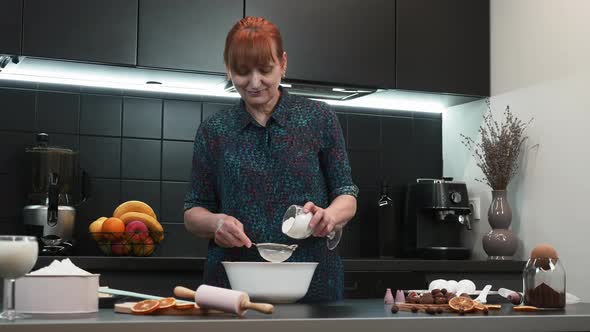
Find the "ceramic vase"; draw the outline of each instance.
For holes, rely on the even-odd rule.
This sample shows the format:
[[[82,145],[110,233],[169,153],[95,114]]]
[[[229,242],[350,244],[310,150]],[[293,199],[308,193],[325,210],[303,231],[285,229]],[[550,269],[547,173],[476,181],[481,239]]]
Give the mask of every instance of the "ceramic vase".
[[[488,221],[492,230],[483,236],[483,248],[490,260],[511,260],[516,252],[518,245],[518,239],[509,228],[512,220],[512,210],[508,201],[506,190],[492,190],[492,200],[488,212]]]

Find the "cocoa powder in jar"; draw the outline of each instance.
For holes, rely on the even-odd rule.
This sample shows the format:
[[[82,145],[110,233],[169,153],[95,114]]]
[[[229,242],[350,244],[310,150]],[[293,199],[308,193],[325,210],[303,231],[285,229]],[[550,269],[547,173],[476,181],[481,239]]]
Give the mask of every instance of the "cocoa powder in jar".
[[[529,305],[541,308],[565,308],[565,300],[566,296],[564,292],[557,292],[551,287],[544,283],[542,283],[535,287],[531,289],[527,289],[525,293],[526,304]]]

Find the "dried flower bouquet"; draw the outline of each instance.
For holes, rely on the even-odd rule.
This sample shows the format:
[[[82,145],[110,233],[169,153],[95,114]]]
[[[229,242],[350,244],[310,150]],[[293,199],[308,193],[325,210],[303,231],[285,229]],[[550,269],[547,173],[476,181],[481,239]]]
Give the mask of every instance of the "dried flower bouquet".
[[[498,123],[493,117],[489,99],[486,100],[487,110],[484,116],[484,124],[479,128],[478,132],[481,137],[481,141],[476,142],[475,140],[461,133],[462,142],[472,153],[478,166],[482,171],[486,178],[476,180],[489,186],[494,190],[506,190],[508,184],[517,171],[519,166],[519,155],[523,144],[527,137],[523,135],[526,129],[533,119],[525,123],[512,114],[508,105],[504,112],[504,123]]]

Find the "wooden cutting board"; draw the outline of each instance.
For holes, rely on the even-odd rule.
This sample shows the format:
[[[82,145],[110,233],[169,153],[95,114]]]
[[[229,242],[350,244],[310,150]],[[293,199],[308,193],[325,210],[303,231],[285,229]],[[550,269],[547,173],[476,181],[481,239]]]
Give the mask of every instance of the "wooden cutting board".
[[[228,314],[221,311],[204,309],[195,304],[195,306],[189,309],[178,309],[173,307],[161,309],[159,309],[147,315],[200,315],[223,314]],[[115,304],[114,309],[115,313],[130,314],[134,314],[131,309],[133,305],[138,302],[127,302],[123,303],[119,303]]]

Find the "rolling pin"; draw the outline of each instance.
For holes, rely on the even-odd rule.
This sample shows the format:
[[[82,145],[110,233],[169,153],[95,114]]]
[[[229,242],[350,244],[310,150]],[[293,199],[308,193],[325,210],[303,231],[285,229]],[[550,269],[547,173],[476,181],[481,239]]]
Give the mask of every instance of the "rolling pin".
[[[250,309],[267,314],[272,314],[274,310],[274,306],[272,304],[264,303],[256,303],[250,302],[250,299],[247,293],[239,291],[206,285],[202,285],[197,288],[196,292],[186,287],[178,286],[174,288],[174,292],[175,296],[185,298],[194,298],[196,304],[203,308],[213,309],[237,314],[242,317],[248,309]]]

